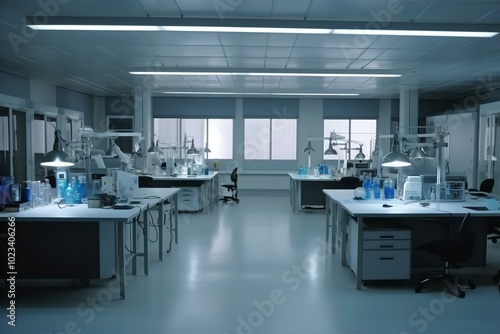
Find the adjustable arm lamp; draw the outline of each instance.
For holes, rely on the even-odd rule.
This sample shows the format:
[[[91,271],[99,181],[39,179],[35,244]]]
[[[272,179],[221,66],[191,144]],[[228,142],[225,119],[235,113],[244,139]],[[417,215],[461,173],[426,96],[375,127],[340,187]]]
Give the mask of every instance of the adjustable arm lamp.
[[[334,140],[343,139],[344,137],[336,134],[333,130],[328,137],[315,137],[317,138],[308,137],[308,145],[303,150],[304,153],[308,153],[308,168],[311,168],[311,152],[315,152],[315,149],[312,147],[311,142],[313,140],[329,140],[329,145],[328,149],[324,151],[323,155],[338,155],[337,151],[333,148],[333,142]]]
[[[402,154],[400,151],[399,145],[398,134],[394,134],[393,147],[392,151],[386,155],[384,156],[383,161],[381,165],[385,167],[404,167],[409,166],[412,164],[411,163],[406,155]]]
[[[42,166],[53,167],[69,167],[75,165],[73,160],[68,153],[64,152],[62,144],[63,140],[61,136],[61,132],[58,128],[54,132],[55,140],[54,138],[53,150],[44,155],[43,159],[41,163]]]

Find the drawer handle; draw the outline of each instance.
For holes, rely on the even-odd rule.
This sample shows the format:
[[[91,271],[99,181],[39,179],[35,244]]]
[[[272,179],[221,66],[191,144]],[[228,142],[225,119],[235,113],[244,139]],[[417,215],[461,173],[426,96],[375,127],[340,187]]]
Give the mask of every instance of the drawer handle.
[[[387,239],[394,238],[394,235],[381,235],[380,238],[383,239]]]
[[[392,257],[381,257],[378,259],[383,260],[394,260],[394,258]]]
[[[394,248],[394,245],[380,245],[380,248]]]

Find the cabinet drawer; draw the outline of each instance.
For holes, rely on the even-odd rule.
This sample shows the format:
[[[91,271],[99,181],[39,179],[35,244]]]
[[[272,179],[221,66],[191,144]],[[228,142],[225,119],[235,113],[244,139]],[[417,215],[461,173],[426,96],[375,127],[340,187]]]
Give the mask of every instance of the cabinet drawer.
[[[179,194],[179,195],[190,194],[199,194],[200,190],[200,188],[198,187],[184,187],[180,189]]]
[[[396,230],[388,229],[386,230],[367,230],[363,231],[363,239],[366,240],[381,240],[402,239],[411,239],[411,231],[409,230]]]
[[[410,247],[411,243],[409,239],[407,240],[364,240],[363,243],[363,250],[379,250],[406,249],[410,249]]]
[[[391,250],[387,251],[381,250],[368,250],[363,252],[363,267],[362,280],[375,280],[406,279],[410,278],[410,250]]]

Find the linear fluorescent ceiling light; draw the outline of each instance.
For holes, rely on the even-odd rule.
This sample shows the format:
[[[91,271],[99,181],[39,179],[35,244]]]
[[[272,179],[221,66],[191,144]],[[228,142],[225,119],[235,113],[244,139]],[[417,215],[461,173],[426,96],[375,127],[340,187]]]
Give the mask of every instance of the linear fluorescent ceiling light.
[[[34,30],[88,31],[156,31],[179,32],[205,32],[228,33],[257,33],[300,34],[331,34],[333,29],[309,28],[284,28],[262,27],[244,27],[190,26],[165,26],[143,25],[74,25],[66,24],[62,25],[54,24],[53,25],[49,24],[44,25],[36,24],[30,24],[27,26]]]
[[[442,31],[420,30],[385,30],[379,29],[375,30],[365,29],[333,29],[332,34],[362,35],[395,36],[410,36],[433,37],[473,37],[486,38],[494,36],[498,34],[498,32],[485,32],[463,31]]]
[[[28,27],[34,30],[74,31],[136,31],[140,32],[155,31],[180,32],[204,32],[227,33],[266,33],[289,34],[337,34],[360,35],[408,36],[441,37],[467,37],[486,38],[494,36],[499,32],[450,31],[412,30],[384,30],[380,29],[376,30],[362,29],[332,29],[310,28],[284,28],[262,27],[238,27],[194,26],[166,26],[144,25],[87,25],[77,24],[73,25],[69,24],[28,24]]]
[[[265,33],[288,34],[338,34],[361,35],[412,36],[441,37],[483,37],[485,38],[495,36],[498,32],[451,31],[414,30],[352,29],[336,29],[314,28],[296,28],[274,27],[241,27],[211,26],[175,26],[147,25],[89,24],[28,24],[28,27],[34,30],[78,31],[145,31],[188,32],[204,32],[227,33]]]
[[[169,71],[165,72],[161,71],[156,72],[154,71],[133,71],[129,74],[138,75],[169,75],[173,76],[176,75],[180,76],[183,75],[190,76],[188,75],[197,76],[241,76],[245,75],[250,76],[276,76],[299,77],[378,77],[382,78],[399,77],[402,75],[400,74],[372,73],[309,73],[277,72],[183,72]]]
[[[167,91],[163,94],[175,94],[206,95],[258,95],[263,96],[261,95],[282,96],[359,96],[359,93],[299,93],[301,92],[296,93],[292,93],[288,92],[288,93],[282,92],[284,93],[276,92],[267,92],[269,93],[264,92],[260,93],[256,92],[204,92],[200,91],[196,92],[183,92]]]

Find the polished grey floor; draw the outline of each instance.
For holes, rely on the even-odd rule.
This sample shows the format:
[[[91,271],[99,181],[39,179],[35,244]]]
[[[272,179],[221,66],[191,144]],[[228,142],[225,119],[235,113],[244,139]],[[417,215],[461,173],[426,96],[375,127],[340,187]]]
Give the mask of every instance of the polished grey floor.
[[[325,218],[323,212],[292,214],[288,195],[267,193],[242,193],[240,204],[220,204],[209,214],[181,214],[180,220],[179,245],[172,245],[172,250],[161,263],[153,245],[149,276],[128,276],[126,300],[110,299],[110,282],[92,281],[90,288],[79,288],[66,284],[18,287],[16,299],[17,309],[16,327],[8,327],[5,315],[5,290],[2,289],[0,333],[141,333],[145,334],[182,333],[268,333],[272,334],[345,333],[500,333],[500,294],[491,277],[500,267],[500,243],[488,245],[488,265],[473,276],[478,284],[477,290],[468,291],[465,299],[458,299],[439,290],[415,294],[411,282],[385,282],[366,286],[360,291],[355,289],[354,276],[349,269],[340,265],[339,254],[329,254],[325,245]]]

